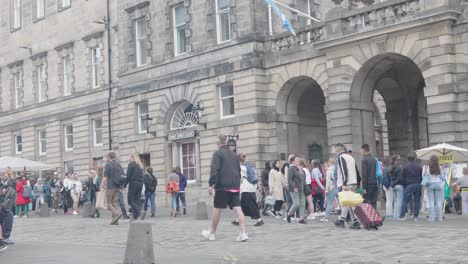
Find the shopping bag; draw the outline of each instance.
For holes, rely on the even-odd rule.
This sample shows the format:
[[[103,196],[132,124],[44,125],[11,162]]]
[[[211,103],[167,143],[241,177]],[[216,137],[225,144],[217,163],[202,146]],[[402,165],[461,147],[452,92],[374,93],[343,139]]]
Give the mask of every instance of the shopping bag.
[[[270,195],[268,196],[266,196],[265,200],[265,204],[273,206],[274,204],[275,206],[276,200],[274,197],[275,196]]]
[[[360,194],[350,191],[343,191],[339,193],[338,192],[339,201],[342,207],[355,207],[363,203],[365,201],[364,200]]]
[[[107,199],[106,192],[104,191],[100,191],[96,193],[96,208],[101,209],[108,209]]]

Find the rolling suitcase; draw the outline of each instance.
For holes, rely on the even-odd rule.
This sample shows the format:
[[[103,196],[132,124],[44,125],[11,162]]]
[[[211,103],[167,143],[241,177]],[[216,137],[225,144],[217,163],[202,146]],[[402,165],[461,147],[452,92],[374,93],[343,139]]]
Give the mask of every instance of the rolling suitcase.
[[[383,220],[379,213],[378,213],[372,205],[367,203],[363,203],[355,208],[354,211],[355,216],[356,216],[365,229],[369,230],[374,229],[376,230],[383,225]]]

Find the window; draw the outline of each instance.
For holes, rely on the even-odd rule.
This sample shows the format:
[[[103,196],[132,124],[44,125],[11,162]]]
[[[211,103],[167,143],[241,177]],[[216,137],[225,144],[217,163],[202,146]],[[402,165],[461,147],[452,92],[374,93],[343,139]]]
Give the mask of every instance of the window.
[[[14,74],[14,81],[15,99],[15,105],[16,109],[20,108],[22,106],[21,97],[21,77],[19,72]]]
[[[46,100],[46,72],[45,65],[43,64],[41,64],[37,66],[37,73],[36,71],[37,76],[37,80],[38,96],[37,94],[38,102],[40,103]]]
[[[45,17],[45,0],[34,0],[35,8],[35,19],[39,19]]]
[[[38,133],[38,144],[39,154],[41,155],[45,155],[47,150],[46,145],[46,130],[39,130]]]
[[[311,0],[301,0],[297,1],[297,10],[301,12],[310,16],[311,14],[311,10],[313,3],[311,3]],[[298,15],[298,21],[299,27],[303,27],[311,24],[311,20],[301,15]]]
[[[221,117],[224,118],[229,117],[233,117],[235,113],[234,110],[234,96],[233,87],[232,83],[228,84],[225,84],[220,86],[219,91],[220,95],[220,99]]]
[[[64,141],[65,151],[69,151],[73,150],[73,126],[71,125],[65,125],[64,128]]]
[[[184,143],[182,144],[181,145],[181,156],[180,154],[181,162],[181,166],[182,172],[187,178],[187,180],[196,180],[196,171],[197,167],[196,158],[196,152],[195,143]]]
[[[61,8],[65,8],[71,6],[71,0],[58,0],[61,1]]]
[[[63,57],[63,95],[66,96],[71,95],[72,87],[72,70],[71,59],[70,55],[66,55],[68,56]]]
[[[142,102],[144,103],[139,103],[137,107],[138,109],[138,133],[141,134],[146,133],[147,129],[146,130],[145,120],[146,116],[148,113],[148,103],[146,102]]]
[[[21,154],[22,152],[22,137],[19,133],[19,135],[15,135],[14,137],[15,147],[15,154]]]
[[[13,25],[12,28],[15,29],[20,28],[21,26],[21,15],[22,17],[21,7],[22,1],[20,0],[13,0],[13,16],[12,21]]]
[[[103,145],[102,136],[102,119],[94,119],[93,121],[92,119],[93,129],[93,142],[94,146],[101,146]]]
[[[100,68],[99,66],[101,62],[101,52],[100,48],[96,47],[97,48],[92,48],[92,59],[91,57],[92,63],[92,87],[95,88],[99,87],[100,85],[100,74],[99,70]]]
[[[148,54],[146,45],[148,30],[147,23],[145,18],[142,18],[135,21],[136,51],[136,59],[137,67],[142,66],[148,63]]]
[[[216,0],[216,18],[217,36],[218,44],[221,43],[226,42],[231,40],[231,35],[230,12],[230,5],[229,7],[230,1],[228,0]]]
[[[67,173],[72,174],[74,171],[73,161],[65,161],[64,164],[64,172]]]
[[[174,7],[174,15],[173,13],[174,21],[174,44],[175,56],[177,56],[186,53],[186,35],[185,12],[185,8],[182,4],[178,6]]]

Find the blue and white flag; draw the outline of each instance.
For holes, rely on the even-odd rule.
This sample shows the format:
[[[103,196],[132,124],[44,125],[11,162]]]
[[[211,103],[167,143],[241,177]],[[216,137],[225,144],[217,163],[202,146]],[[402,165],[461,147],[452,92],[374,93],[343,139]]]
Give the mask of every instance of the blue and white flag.
[[[265,1],[277,14],[280,18],[281,19],[283,28],[287,29],[289,31],[295,36],[296,36],[296,33],[294,28],[290,22],[273,1],[274,0],[265,0]]]

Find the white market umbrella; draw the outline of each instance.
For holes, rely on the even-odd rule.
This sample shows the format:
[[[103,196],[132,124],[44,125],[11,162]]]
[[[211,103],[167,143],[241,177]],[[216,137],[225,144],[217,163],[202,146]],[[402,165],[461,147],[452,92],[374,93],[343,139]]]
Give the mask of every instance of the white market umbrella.
[[[26,166],[26,170],[31,171],[39,171],[52,169],[55,168],[51,165],[35,161],[32,161],[27,159],[5,156],[4,157],[0,157],[0,171],[6,171],[9,166],[13,171],[23,171]]]
[[[468,162],[468,149],[466,149],[454,146],[449,144],[443,143],[434,146],[418,150],[415,151],[418,158],[422,160],[429,160],[432,155],[439,156],[447,155],[448,156],[452,156],[453,162],[464,162],[464,163]]]

